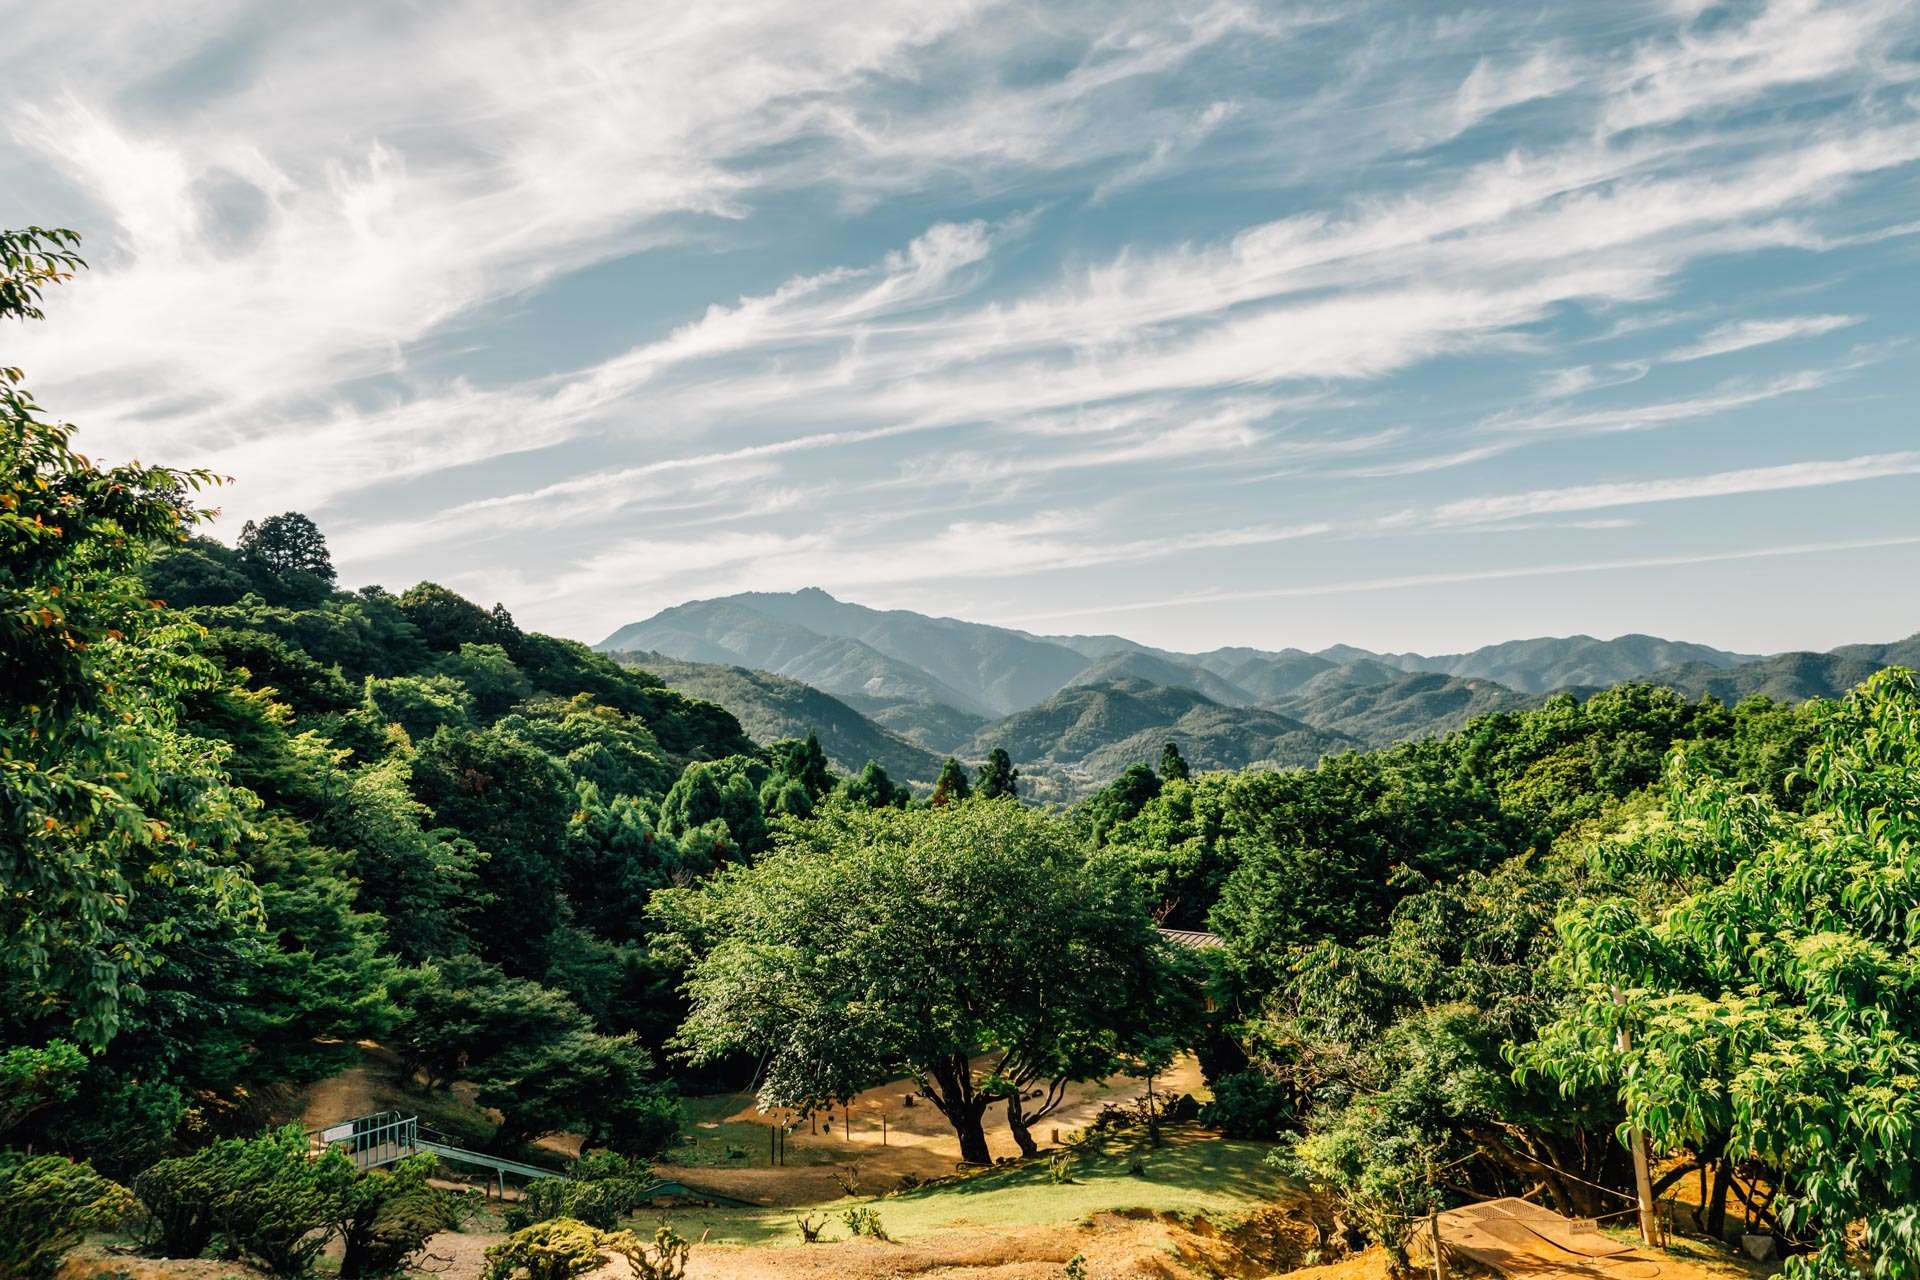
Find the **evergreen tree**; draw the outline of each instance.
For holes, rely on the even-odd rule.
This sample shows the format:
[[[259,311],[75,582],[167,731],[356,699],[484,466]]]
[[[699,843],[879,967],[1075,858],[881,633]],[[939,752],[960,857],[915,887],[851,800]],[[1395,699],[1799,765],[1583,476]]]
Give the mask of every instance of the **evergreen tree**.
[[[804,789],[810,801],[817,802],[831,790],[833,783],[828,759],[814,731],[809,731],[805,739],[792,739],[777,743],[769,751],[778,774],[799,783]]]
[[[1191,769],[1180,752],[1176,743],[1169,741],[1164,746],[1159,760],[1158,773],[1162,781],[1185,780],[1191,777]]]
[[[1017,781],[1019,774],[1005,749],[1001,747],[994,747],[978,772],[975,790],[986,800],[1017,796]]]
[[[964,801],[970,796],[971,790],[965,770],[954,757],[948,756],[938,777],[932,794],[931,803],[934,807],[942,807],[949,803]]]
[[[325,538],[310,517],[297,512],[286,512],[257,523],[251,520],[245,523],[237,541],[237,548],[243,559],[283,577],[304,573],[320,580],[330,589],[336,582],[336,573]]]
[[[859,774],[845,780],[839,788],[839,795],[848,802],[872,808],[904,807],[910,798],[909,789],[895,785],[877,761],[869,760]]]

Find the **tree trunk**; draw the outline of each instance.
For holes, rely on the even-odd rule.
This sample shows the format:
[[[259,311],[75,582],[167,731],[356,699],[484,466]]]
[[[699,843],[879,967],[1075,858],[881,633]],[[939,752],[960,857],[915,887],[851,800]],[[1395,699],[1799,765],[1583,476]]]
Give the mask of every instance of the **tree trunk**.
[[[1007,1096],[1007,1118],[1010,1131],[1023,1157],[1034,1157],[1039,1153],[1024,1113],[1023,1099],[1017,1091]]]
[[[991,1164],[991,1156],[984,1133],[983,1118],[986,1106],[1003,1095],[981,1093],[975,1088],[970,1064],[965,1055],[957,1054],[927,1065],[920,1091],[948,1120],[955,1130],[964,1162],[983,1165]]]
[[[1732,1171],[1730,1162],[1723,1156],[1714,1162],[1711,1188],[1705,1210],[1704,1227],[1708,1235],[1715,1239],[1724,1239],[1726,1224],[1726,1198]]]
[[[957,1109],[947,1115],[958,1137],[962,1160],[972,1164],[991,1165],[992,1159],[983,1128],[984,1103],[979,1106],[970,1106]]]

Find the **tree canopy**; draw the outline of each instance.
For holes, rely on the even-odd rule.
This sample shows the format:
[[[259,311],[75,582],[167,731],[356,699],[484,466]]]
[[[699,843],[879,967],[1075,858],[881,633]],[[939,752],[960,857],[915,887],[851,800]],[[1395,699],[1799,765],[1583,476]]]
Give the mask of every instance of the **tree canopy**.
[[[1009,1119],[1018,1137],[1035,1116],[1028,1089],[1107,1074],[1146,1027],[1126,1012],[1148,1007],[1147,992],[1179,980],[1128,877],[1119,867],[1088,860],[1065,824],[1008,801],[979,800],[929,809],[835,807],[783,833],[773,850],[754,864],[729,867],[701,886],[656,896],[654,908],[692,958],[687,981],[691,1010],[677,1040],[694,1059],[744,1052],[764,1055],[762,1103],[808,1111],[828,1106],[897,1074],[907,1074],[956,1129],[964,1159],[986,1162],[982,1117],[991,1103],[1011,1100]]]

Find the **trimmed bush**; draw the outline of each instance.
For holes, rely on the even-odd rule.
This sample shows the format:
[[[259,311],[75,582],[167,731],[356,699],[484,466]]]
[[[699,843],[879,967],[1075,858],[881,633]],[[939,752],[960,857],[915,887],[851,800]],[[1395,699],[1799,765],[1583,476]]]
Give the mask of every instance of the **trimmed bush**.
[[[164,1257],[201,1257],[217,1235],[224,1240],[226,1254],[254,1261],[277,1276],[302,1276],[339,1228],[350,1207],[352,1191],[360,1176],[348,1159],[336,1149],[312,1159],[307,1138],[298,1126],[289,1126],[261,1138],[222,1140],[192,1155],[158,1162],[135,1181],[135,1192],[151,1213],[150,1249]]]
[[[0,1274],[25,1280],[50,1280],[61,1258],[90,1231],[108,1228],[122,1222],[134,1208],[134,1199],[126,1189],[100,1176],[89,1165],[53,1155],[29,1156],[13,1152],[0,1152]]]
[[[566,1218],[555,1218],[526,1227],[485,1252],[489,1267],[486,1280],[573,1280],[598,1268],[610,1259],[602,1249],[603,1233],[583,1222]]]
[[[582,1156],[575,1164],[567,1180],[538,1180],[527,1187],[520,1202],[506,1209],[505,1220],[509,1230],[517,1230],[539,1222],[562,1218],[576,1219],[603,1231],[613,1230],[622,1217],[640,1205],[643,1192],[654,1181],[647,1164],[601,1149]]]
[[[339,1280],[367,1280],[401,1274],[435,1234],[459,1226],[458,1198],[427,1184],[438,1163],[432,1155],[415,1155],[386,1170],[371,1170],[352,1186],[349,1196],[350,1207],[342,1225],[343,1249]]]

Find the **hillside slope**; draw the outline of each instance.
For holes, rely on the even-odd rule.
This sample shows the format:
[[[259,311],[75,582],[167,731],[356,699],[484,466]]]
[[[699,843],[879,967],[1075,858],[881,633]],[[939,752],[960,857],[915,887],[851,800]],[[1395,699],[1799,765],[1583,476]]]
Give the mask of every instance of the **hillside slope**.
[[[1190,660],[1183,661],[1142,649],[1113,653],[1095,662],[1072,678],[1070,686],[1103,684],[1118,680],[1139,680],[1162,687],[1190,689],[1226,706],[1248,706],[1260,701],[1260,696]]]
[[[748,605],[737,598],[690,602],[621,628],[594,647],[603,652],[648,651],[692,662],[738,665],[794,679],[837,696],[856,695],[899,702],[941,703],[981,715],[999,713],[968,692],[952,688],[921,667],[893,657],[849,636],[824,634]]]
[[[1798,701],[1815,697],[1836,698],[1887,665],[1920,667],[1920,633],[1897,642],[1843,646],[1829,652],[1789,652],[1724,670],[1704,663],[1689,663],[1654,673],[1652,680],[1692,694],[1709,694],[1729,704],[1757,694],[1783,701]]]
[[[733,603],[821,635],[854,640],[897,661],[911,664],[966,699],[934,698],[968,710],[982,709],[999,716],[1029,706],[1058,689],[1087,665],[1087,659],[1072,650],[1011,629],[949,618],[933,617],[907,610],[878,610],[839,600],[816,587],[789,593],[745,593],[729,598]]]
[[[1327,684],[1314,692],[1304,692],[1274,700],[1268,706],[1324,731],[1342,733],[1372,748],[1449,731],[1474,717],[1496,711],[1517,710],[1539,703],[1541,697],[1522,693],[1489,680],[1459,678],[1436,673],[1406,673],[1383,682]]]
[[[736,666],[687,662],[655,653],[623,652],[618,656],[622,664],[652,674],[672,689],[723,706],[733,713],[753,739],[762,744],[815,733],[830,760],[843,772],[856,772],[870,759],[878,762],[897,781],[933,782],[943,762],[942,758],[884,728],[835,697],[801,682]]]
[[[1080,782],[1100,783],[1129,764],[1153,760],[1167,741],[1175,742],[1194,769],[1235,769],[1254,764],[1310,765],[1323,755],[1352,748],[1356,743],[1342,734],[1324,732],[1277,711],[1260,708],[1223,706],[1192,690],[1152,685],[1145,681],[1124,678],[1098,684],[1070,686],[1038,705],[980,729],[966,753],[976,758],[1002,745],[1023,770],[1044,772]]]
[[[1607,641],[1584,635],[1516,640],[1457,654],[1429,656],[1414,653],[1378,655],[1384,661],[1408,671],[1437,672],[1458,677],[1490,679],[1522,692],[1537,693],[1568,686],[1607,686],[1643,678],[1686,663],[1723,671],[1755,660],[1755,656],[1734,653],[1703,645],[1629,633]]]

